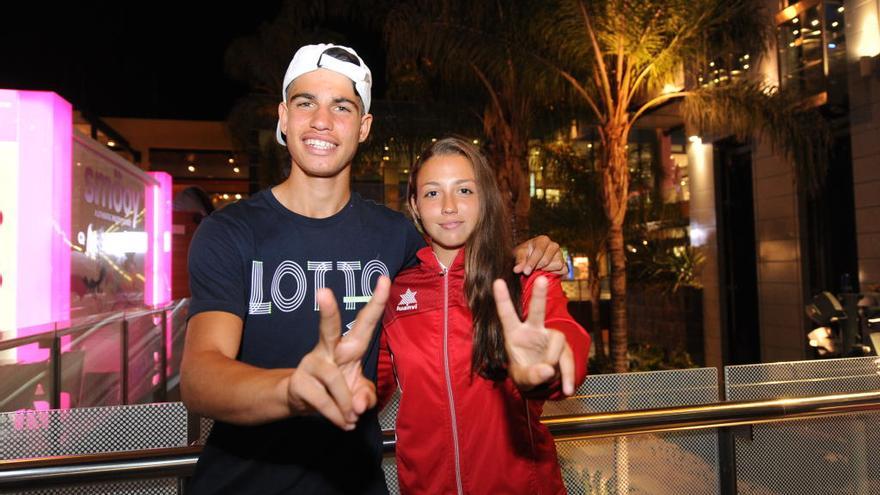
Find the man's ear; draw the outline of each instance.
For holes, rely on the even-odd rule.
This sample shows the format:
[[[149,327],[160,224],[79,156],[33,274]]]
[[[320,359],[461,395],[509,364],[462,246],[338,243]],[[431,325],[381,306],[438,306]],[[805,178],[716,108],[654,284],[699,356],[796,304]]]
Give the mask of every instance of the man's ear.
[[[280,125],[280,129],[282,134],[286,140],[287,122],[287,108],[285,102],[279,103],[278,112]]]
[[[359,143],[363,143],[367,138],[370,131],[373,118],[372,114],[364,114],[361,118],[360,126],[359,139]]]

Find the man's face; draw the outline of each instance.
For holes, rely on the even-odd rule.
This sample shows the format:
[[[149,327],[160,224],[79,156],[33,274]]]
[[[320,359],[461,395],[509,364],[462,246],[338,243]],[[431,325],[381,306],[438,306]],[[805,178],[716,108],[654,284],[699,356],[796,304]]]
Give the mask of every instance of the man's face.
[[[359,143],[364,141],[368,136],[372,120],[371,114],[361,115],[360,100],[354,90],[351,80],[341,74],[325,69],[319,69],[300,76],[293,81],[288,90],[288,101],[279,105],[279,116],[282,130],[286,135],[287,146],[293,160],[292,174],[299,173],[313,177],[333,177],[345,170],[352,160]]]

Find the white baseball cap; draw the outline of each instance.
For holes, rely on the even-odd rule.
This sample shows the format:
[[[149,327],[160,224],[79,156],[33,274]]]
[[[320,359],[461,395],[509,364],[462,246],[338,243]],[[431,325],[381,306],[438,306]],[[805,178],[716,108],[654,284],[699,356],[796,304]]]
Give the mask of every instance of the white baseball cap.
[[[294,55],[284,76],[282,88],[282,101],[286,101],[288,87],[298,77],[309,72],[322,68],[334,71],[347,77],[354,83],[356,92],[363,102],[364,114],[369,112],[371,100],[371,87],[372,79],[370,70],[364,62],[353,49],[344,46],[331,44],[304,45]],[[358,59],[359,65],[340,60],[330,55],[325,56],[325,52],[332,48],[338,48],[344,50]],[[281,131],[280,118],[276,130],[276,139],[282,145],[286,145],[285,138]]]

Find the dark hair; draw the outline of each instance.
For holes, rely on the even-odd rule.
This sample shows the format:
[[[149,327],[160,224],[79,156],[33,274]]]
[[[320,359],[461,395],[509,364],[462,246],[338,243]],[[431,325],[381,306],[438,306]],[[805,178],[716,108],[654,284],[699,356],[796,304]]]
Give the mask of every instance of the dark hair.
[[[521,289],[518,276],[513,272],[512,238],[505,206],[492,169],[484,155],[466,140],[455,137],[448,137],[435,142],[423,151],[413,166],[409,177],[407,199],[411,206],[417,195],[417,180],[420,169],[426,161],[435,156],[456,155],[465,157],[472,165],[479,195],[479,213],[477,223],[465,246],[465,293],[473,318],[473,347],[471,371],[492,380],[499,381],[507,378],[506,365],[507,360],[501,323],[497,314],[492,285],[494,280],[499,278],[506,281],[517,313],[521,315],[520,302]]]

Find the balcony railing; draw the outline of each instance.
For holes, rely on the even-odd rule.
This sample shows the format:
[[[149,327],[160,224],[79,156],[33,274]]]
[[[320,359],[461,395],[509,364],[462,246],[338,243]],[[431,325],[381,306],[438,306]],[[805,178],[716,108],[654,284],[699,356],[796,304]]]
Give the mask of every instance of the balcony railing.
[[[880,359],[875,357],[779,363],[725,367],[723,371],[724,382],[720,385],[718,370],[710,368],[590,376],[573,398],[546,404],[544,420],[556,438],[560,464],[569,493],[769,494],[880,493]],[[136,487],[144,493],[179,493],[193,468],[200,448],[195,443],[208,423],[190,418],[180,402],[57,411],[30,411],[0,414],[0,438],[5,439],[4,460],[0,462],[0,490],[30,490],[51,485],[62,491],[73,483],[111,494]],[[396,471],[393,453],[393,432],[387,431],[384,466],[391,491],[396,494]],[[397,406],[393,402],[379,416],[385,430],[392,430]]]

